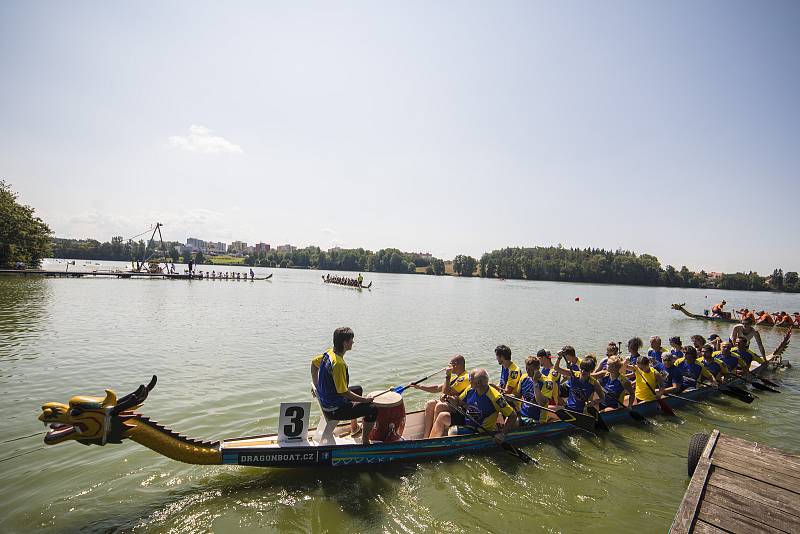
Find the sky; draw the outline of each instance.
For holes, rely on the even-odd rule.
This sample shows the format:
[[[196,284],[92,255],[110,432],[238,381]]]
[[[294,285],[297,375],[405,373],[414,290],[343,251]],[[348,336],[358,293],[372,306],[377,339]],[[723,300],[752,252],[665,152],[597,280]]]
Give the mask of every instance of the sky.
[[[429,252],[444,259],[511,246],[548,246],[618,248],[656,255],[662,263],[710,271],[800,270],[797,206],[800,173],[800,2],[786,1],[434,2],[32,2],[0,1],[0,174],[60,237],[107,239],[137,235],[161,221],[166,239],[182,241],[191,236],[213,241],[399,249]]]

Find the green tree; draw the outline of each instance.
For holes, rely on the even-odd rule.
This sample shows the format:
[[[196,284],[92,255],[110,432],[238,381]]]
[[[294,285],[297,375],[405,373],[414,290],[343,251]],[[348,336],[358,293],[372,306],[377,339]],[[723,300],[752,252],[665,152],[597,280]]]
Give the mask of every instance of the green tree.
[[[471,277],[473,274],[478,263],[476,259],[467,255],[457,255],[453,261],[453,271],[460,276],[466,276]]]
[[[436,258],[438,259],[433,259],[431,263],[428,267],[432,267],[435,275],[439,276],[444,275],[445,271],[445,265],[443,260]]]
[[[34,215],[34,209],[29,206],[17,203],[17,195],[5,181],[0,180],[0,267],[12,267],[19,261],[30,267],[38,267],[42,259],[51,253],[51,231],[48,225],[38,217]]]
[[[785,273],[784,278],[784,290],[790,292],[800,292],[800,280],[798,280],[798,273],[791,271]]]
[[[176,263],[180,261],[180,255],[176,247],[172,246],[169,250],[169,254],[172,259],[172,263]]]
[[[198,251],[195,256],[195,263],[198,264],[204,264],[206,260],[202,252],[198,250]]]
[[[191,248],[187,247],[184,249],[183,258],[183,262],[187,264],[191,261],[192,261],[192,253]]]

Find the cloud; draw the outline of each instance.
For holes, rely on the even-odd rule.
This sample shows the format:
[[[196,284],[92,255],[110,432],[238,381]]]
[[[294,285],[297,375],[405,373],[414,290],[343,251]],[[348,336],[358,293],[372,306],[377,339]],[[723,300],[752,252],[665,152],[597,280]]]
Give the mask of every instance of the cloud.
[[[211,154],[227,153],[236,154],[242,154],[243,150],[240,146],[231,142],[223,137],[212,135],[212,130],[204,126],[198,125],[190,125],[188,136],[169,136],[168,141],[171,146],[192,152],[197,152]]]
[[[321,231],[323,233],[331,236],[337,233],[336,232],[334,229],[330,228],[322,228]]]

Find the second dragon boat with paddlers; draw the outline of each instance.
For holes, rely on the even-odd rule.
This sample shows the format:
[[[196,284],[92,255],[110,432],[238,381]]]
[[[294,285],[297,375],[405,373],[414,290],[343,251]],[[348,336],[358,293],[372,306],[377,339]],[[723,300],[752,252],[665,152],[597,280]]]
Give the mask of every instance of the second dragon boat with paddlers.
[[[329,274],[328,277],[322,275],[322,279],[324,283],[359,290],[370,289],[372,285],[372,281],[368,285],[364,285],[361,281],[354,279],[331,277]]]
[[[278,433],[206,441],[189,438],[167,428],[136,411],[145,401],[156,383],[155,375],[150,383],[119,399],[113,391],[107,389],[104,397],[74,396],[67,404],[52,402],[43,405],[39,419],[51,428],[43,440],[48,446],[73,440],[86,445],[111,445],[129,439],[172,459],[192,464],[222,464],[267,467],[330,467],[397,462],[421,462],[493,449],[501,446],[521,459],[531,459],[516,447],[560,436],[575,431],[590,433],[603,432],[606,425],[646,422],[646,418],[660,413],[671,414],[673,409],[724,394],[751,403],[755,397],[746,390],[747,380],[738,376],[719,387],[702,385],[654,400],[599,414],[601,421],[583,413],[571,412],[560,407],[552,407],[560,419],[551,422],[525,425],[509,431],[503,440],[487,431],[424,439],[424,411],[405,412],[401,392],[410,386],[402,386],[371,395],[376,401],[386,394],[385,402],[381,403],[391,420],[382,422],[379,414],[372,443],[364,445],[350,434],[350,424],[321,418],[318,427],[308,428],[312,402],[286,402],[280,404]],[[758,374],[775,364],[789,343],[789,332],[768,363],[752,365],[751,372]]]
[[[694,314],[685,309],[685,303],[679,304],[671,304],[671,308],[678,311],[691,318],[696,319],[717,322],[738,324],[742,322],[741,318],[729,318],[712,315],[708,315]],[[754,322],[755,326],[784,328],[795,329],[800,329],[800,325],[794,324],[790,326],[789,325],[775,324],[767,324]]]

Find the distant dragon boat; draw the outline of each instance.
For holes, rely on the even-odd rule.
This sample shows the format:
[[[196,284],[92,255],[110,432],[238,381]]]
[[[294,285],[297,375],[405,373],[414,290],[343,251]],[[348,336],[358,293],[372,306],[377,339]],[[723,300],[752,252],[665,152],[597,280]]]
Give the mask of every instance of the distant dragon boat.
[[[370,289],[372,285],[372,281],[367,285],[359,284],[361,285],[353,285],[340,283],[328,280],[323,276],[322,277],[323,282],[327,284],[339,286],[353,289],[357,290]]]
[[[310,416],[310,402],[283,403],[280,410],[279,433],[210,441],[188,438],[169,429],[134,410],[145,402],[157,379],[154,375],[150,383],[119,399],[112,390],[106,390],[105,397],[74,396],[67,404],[52,402],[43,405],[39,420],[51,427],[43,440],[48,446],[73,440],[85,445],[111,445],[129,439],[172,459],[191,464],[215,465],[219,464],[292,468],[313,466],[325,468],[352,465],[427,461],[498,448],[498,444],[492,436],[477,433],[423,439],[424,411],[400,412],[402,419],[383,440],[364,445],[349,435],[349,422],[328,421],[321,417],[317,429],[304,426]],[[508,433],[505,442],[514,445],[529,444],[557,437],[579,430],[592,431],[568,419],[548,423],[522,426]],[[721,391],[715,387],[703,386],[682,391],[681,395],[662,398],[671,408],[719,395]],[[634,420],[625,408],[599,415],[606,424],[628,423]],[[788,332],[768,363],[752,365],[754,373],[779,364],[780,355],[788,344],[791,332]],[[655,415],[661,408],[656,400],[635,404],[631,410],[642,416]],[[747,385],[744,379],[736,378],[726,383],[730,394],[737,393],[737,387]],[[739,388],[739,394],[751,397],[745,402],[752,402],[752,395]]]
[[[681,304],[671,304],[671,308],[679,311],[690,318],[716,322],[729,323],[734,323],[736,324],[741,323],[741,319],[730,318],[730,319],[717,316],[694,314],[684,308],[685,303]],[[767,327],[770,328],[774,327],[779,328],[800,329],[800,326],[796,325],[779,325],[775,324],[755,323],[755,326]]]

